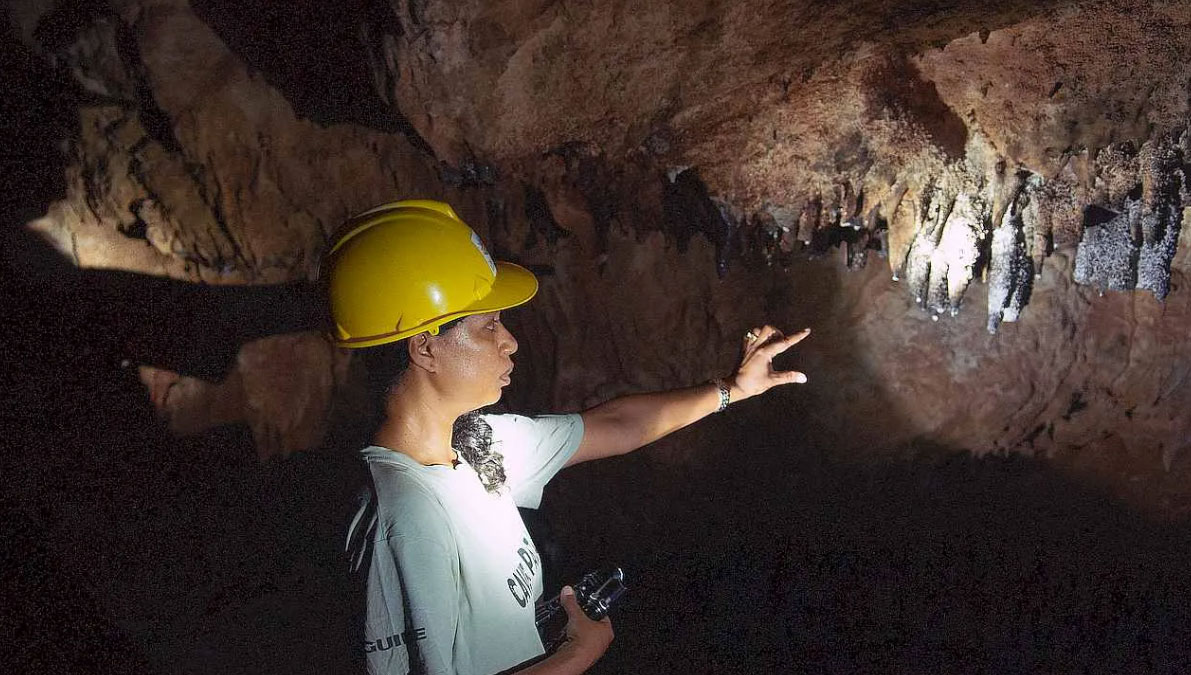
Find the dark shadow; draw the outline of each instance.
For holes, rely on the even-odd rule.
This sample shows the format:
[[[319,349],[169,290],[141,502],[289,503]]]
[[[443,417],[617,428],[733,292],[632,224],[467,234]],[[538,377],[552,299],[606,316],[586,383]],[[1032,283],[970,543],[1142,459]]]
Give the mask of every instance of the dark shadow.
[[[22,672],[335,672],[347,657],[346,620],[348,589],[338,547],[341,525],[357,475],[347,455],[305,453],[263,465],[258,461],[251,432],[242,424],[177,439],[158,417],[134,367],[143,363],[214,380],[227,376],[243,343],[264,336],[323,327],[322,304],[308,285],[292,284],[264,287],[211,287],[128,273],[75,269],[28,231],[15,226],[6,237],[2,287],[9,327],[4,348],[11,375],[3,393],[7,447],[3,458],[6,559],[5,596],[23,600],[4,609],[21,640],[13,655]]]
[[[5,90],[19,93],[1,98],[6,186],[0,206],[0,298],[3,302],[4,374],[0,402],[5,447],[0,455],[5,573],[0,588],[5,669],[23,673],[128,673],[189,670],[185,663],[209,664],[198,672],[226,672],[219,659],[268,656],[270,639],[292,636],[333,660],[347,642],[324,629],[334,622],[334,601],[319,592],[334,587],[311,578],[339,579],[333,531],[318,527],[329,503],[347,503],[336,490],[348,482],[329,459],[303,456],[284,463],[259,465],[248,430],[237,426],[183,440],[173,437],[158,419],[134,367],[144,363],[218,381],[230,371],[242,343],[264,336],[323,327],[323,306],[308,284],[220,288],[122,272],[78,269],[23,225],[66,196],[66,152],[76,135],[78,94],[70,83],[19,42],[2,42]],[[276,655],[265,663],[287,663],[289,672],[333,672],[299,650],[296,664]],[[230,629],[229,646],[202,646],[202,636]],[[247,607],[253,609],[236,624],[221,620]]]
[[[735,220],[720,203],[711,197],[705,184],[696,169],[687,169],[677,174],[672,181],[668,180],[663,183],[662,197],[663,223],[666,234],[674,239],[680,252],[687,250],[691,237],[701,233],[715,245],[717,273],[722,278],[727,272],[728,262],[732,255],[731,243],[737,230]]]
[[[909,58],[899,54],[890,58],[866,77],[868,114],[878,118],[889,116],[907,121],[918,126],[930,139],[933,144],[943,151],[950,161],[959,161],[965,156],[968,133],[967,125],[942,99],[935,84],[923,76],[917,67]]]
[[[1191,560],[1186,527],[1155,525],[1096,491],[1072,482],[1045,464],[1018,456],[975,459],[961,451],[947,456],[934,449],[923,459],[903,464],[865,467],[833,467],[825,483],[805,485],[793,501],[799,516],[779,531],[778,567],[770,582],[772,615],[782,627],[772,635],[785,648],[785,662],[816,672],[856,672],[878,667],[888,672],[1169,672],[1188,655],[1185,604],[1171,599],[1181,596],[1184,585],[1175,574]],[[835,497],[812,504],[801,500],[816,493]]]
[[[0,72],[0,82],[10,94],[0,98],[0,137],[4,143],[4,150],[0,155],[0,166],[6,179],[6,188],[0,191],[0,214],[13,221],[24,222],[43,215],[50,203],[65,196],[66,187],[61,144],[77,137],[77,115],[72,106],[65,105],[73,86],[62,72],[51,68],[35,53],[10,33],[15,29],[5,21],[5,39],[0,40],[0,58],[5,65]]]
[[[191,5],[196,14],[225,42],[233,53],[261,75],[288,100],[298,116],[323,126],[348,123],[406,135],[417,149],[433,157],[433,152],[400,111],[396,102],[387,102],[377,93],[369,67],[369,54],[379,46],[381,32],[401,36],[403,29],[389,4],[379,0],[344,0],[340,2],[313,0],[280,3],[267,1],[195,0]]]
[[[731,673],[786,672],[842,673],[1035,672],[1176,672],[1189,655],[1184,570],[1191,557],[1187,528],[1156,525],[1036,462],[1019,457],[975,459],[963,453],[940,456],[936,448],[928,459],[863,467],[830,462],[801,462],[769,477],[745,470],[696,473],[700,505],[675,494],[653,506],[698,513],[705,525],[671,534],[651,528],[653,546],[629,549],[620,544],[622,531],[607,531],[600,545],[573,554],[618,560],[637,573],[631,597],[617,618],[617,645],[593,672],[620,673],[645,665],[652,672]],[[751,452],[797,453],[787,439],[759,439],[740,428]]]
[[[4,241],[5,288],[15,307],[25,305],[28,319],[17,326],[17,343],[30,345],[38,351],[53,343],[86,344],[93,359],[103,359],[106,365],[149,365],[215,381],[222,380],[230,370],[243,343],[271,335],[322,329],[328,325],[323,301],[316,285],[304,282],[255,286],[211,286],[128,272],[76,268],[33,233],[14,226]]]

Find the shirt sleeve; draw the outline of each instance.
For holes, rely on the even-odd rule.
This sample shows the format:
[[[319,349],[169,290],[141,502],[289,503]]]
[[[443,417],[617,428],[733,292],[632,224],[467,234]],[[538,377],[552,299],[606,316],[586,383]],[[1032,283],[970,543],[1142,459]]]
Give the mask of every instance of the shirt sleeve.
[[[574,455],[582,441],[584,430],[582,417],[578,414],[527,417],[516,415],[491,415],[483,417],[492,428],[493,450],[503,455],[507,484],[510,488],[516,505],[525,508],[537,508],[540,504],[543,488]]]
[[[403,675],[410,673],[433,675],[450,675],[456,672],[454,661],[454,646],[459,619],[458,555],[449,539],[417,532],[409,534],[397,534],[375,541],[368,576],[364,649],[368,673],[375,675]]]

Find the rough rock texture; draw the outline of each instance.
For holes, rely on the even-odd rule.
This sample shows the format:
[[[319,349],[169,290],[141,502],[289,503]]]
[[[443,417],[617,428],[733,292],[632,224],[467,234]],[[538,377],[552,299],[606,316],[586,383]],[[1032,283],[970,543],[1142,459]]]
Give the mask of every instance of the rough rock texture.
[[[705,376],[687,351],[644,349],[630,337],[669,333],[718,337],[721,365],[730,362],[732,332],[766,317],[821,330],[803,351],[809,370],[850,395],[807,391],[807,408],[841,420],[825,444],[847,454],[926,439],[981,452],[1007,449],[1056,455],[1109,443],[1127,410],[1153,460],[1189,438],[1181,415],[1182,365],[1163,387],[1136,365],[1183,364],[1181,300],[1108,299],[1091,315],[1071,280],[1103,290],[1144,289],[1167,299],[1183,215],[1187,186],[1191,13],[1185,4],[1123,2],[824,8],[795,2],[701,7],[552,5],[410,5],[397,8],[398,30],[373,43],[390,66],[378,83],[442,160],[459,165],[493,165],[541,189],[566,238],[552,257],[561,280],[576,279],[577,306],[648,307],[625,339],[617,329],[567,331],[579,318],[570,313],[554,317],[562,406],[575,406],[592,363],[611,362],[643,389]],[[663,309],[668,288],[701,288],[685,271],[659,275],[657,296],[629,270],[615,267],[622,231],[661,251],[701,233],[711,244],[721,286],[696,292],[690,308]],[[1122,302],[1154,313],[1153,327],[1121,375],[1099,383],[1102,344],[1116,340],[1104,317],[1126,311]],[[806,268],[805,255],[835,257],[850,270],[883,256],[902,292],[865,270],[862,282]],[[980,339],[959,309],[973,303],[989,333],[1020,317],[1040,323],[999,339]],[[600,277],[587,279],[567,258],[576,241],[600,262]],[[1085,409],[1078,440],[1053,436]],[[928,313],[909,313],[898,291]],[[626,278],[633,295],[623,297],[613,287]],[[666,258],[648,257],[660,269],[674,269]],[[924,321],[960,315],[955,325]],[[858,430],[855,416],[875,421]]]
[[[1073,451],[1117,430],[1116,411],[1129,411],[1133,440],[1163,457],[1177,457],[1187,436],[1177,413],[1186,354],[1165,338],[1183,331],[1178,238],[1187,196],[1189,11],[1184,3],[960,3],[947,7],[815,7],[798,3],[617,6],[506,3],[375,5],[360,0],[334,12],[314,2],[298,7],[308,21],[258,7],[279,30],[263,38],[243,28],[249,10],[224,3],[165,1],[31,5],[12,14],[26,43],[65,81],[78,116],[66,147],[65,195],[29,225],[79,268],[124,270],[210,284],[266,284],[313,278],[328,235],[344,216],[395,196],[447,197],[489,239],[497,255],[535,266],[544,278],[542,298],[515,320],[523,332],[522,387],[509,392],[514,406],[578,408],[622,392],[697,382],[730,367],[740,331],[761,321],[819,329],[803,353],[814,382],[871,382],[886,390],[906,419],[876,415],[871,426],[828,441],[841,452],[897,448],[918,437],[973,450]],[[245,347],[224,382],[211,383],[144,364],[142,377],[177,431],[236,420],[251,421],[262,457],[318,445],[333,390],[346,382],[346,358],[310,333]],[[1081,356],[1081,344],[1105,341],[1118,323],[1132,347],[1122,374],[1098,385],[1082,382],[1110,355]],[[1031,338],[971,334],[963,303],[981,306],[989,332],[1021,317]],[[843,420],[844,398],[810,388],[808,408]],[[345,39],[305,54],[292,48],[314,25]],[[1079,441],[1055,434],[1075,398],[1086,411]],[[1164,306],[1133,295],[1089,299],[1069,279],[1101,291],[1148,289]],[[883,399],[858,390],[852,407]],[[887,258],[884,279],[865,263]],[[338,82],[319,98],[310,86]]]
[[[1125,276],[1142,278],[1139,285],[1163,297],[1180,225],[1188,114],[1187,7],[1177,3],[1056,3],[912,9],[877,7],[828,11],[801,2],[698,8],[656,5],[643,16],[632,6],[545,5],[529,11],[522,3],[410,5],[397,13],[402,30],[377,41],[382,63],[393,65],[383,83],[438,155],[454,163],[492,162],[535,177],[542,153],[588,151],[600,162],[635,165],[612,202],[643,189],[663,171],[695,166],[711,195],[727,206],[724,228],[762,226],[761,245],[778,243],[799,213],[796,237],[819,251],[845,238],[850,266],[863,265],[870,246],[889,256],[894,276],[906,275],[916,301],[933,313],[957,311],[972,278],[987,271],[993,227],[1007,210],[1024,210],[1027,252],[1039,262],[1054,248],[1080,241],[1087,208],[1125,209],[1124,197],[1109,186],[1159,184],[1147,192],[1155,225],[1146,229],[1147,260],[1133,260]],[[1027,277],[1021,277],[1013,294],[1025,302]],[[630,212],[616,214],[635,228],[641,219]],[[1131,64],[1126,74],[1113,67],[1121,61]],[[1118,288],[1133,288],[1138,282],[1122,279]]]
[[[1182,625],[1163,585],[1106,608],[1064,604],[1068,578],[1110,594],[1121,568],[1185,569],[1150,528],[1121,556],[1061,538],[1069,505],[1117,542],[1147,518],[1177,520],[1191,513],[1191,293],[1191,244],[1179,233],[1188,214],[1191,9],[1185,1],[608,3],[153,0],[43,2],[15,3],[8,15],[18,38],[4,55],[25,78],[3,104],[21,110],[15,153],[28,178],[8,192],[4,290],[32,318],[12,321],[24,386],[18,389],[26,461],[11,486],[32,505],[83,504],[66,519],[32,506],[24,539],[53,567],[47,540],[81,578],[60,592],[90,589],[110,601],[96,612],[148,644],[141,655],[163,668],[231,672],[229,652],[246,671],[335,672],[327,662],[235,644],[257,626],[264,642],[276,639],[263,606],[316,575],[311,541],[334,542],[338,531],[284,536],[293,523],[329,523],[326,467],[303,450],[334,448],[357,403],[359,368],[320,336],[313,280],[330,232],[348,215],[398,196],[446,198],[501,256],[533,267],[543,284],[538,298],[506,319],[522,345],[506,403],[513,411],[576,410],[622,393],[692,384],[729,372],[744,330],[764,322],[815,333],[779,366],[804,369],[811,383],[748,402],[639,454],[570,471],[554,488],[556,535],[583,559],[633,557],[662,571],[634,591],[659,604],[627,641],[622,671],[666,672],[673,643],[716,672],[785,672],[833,644],[860,644],[846,673],[888,663],[890,645],[957,646],[943,670],[967,671],[968,635],[942,636],[951,617],[904,618],[903,578],[873,560],[898,547],[946,550],[908,595],[928,599],[948,592],[975,625],[997,606],[1004,644],[986,640],[990,670],[1057,670],[1047,662],[1004,664],[1030,632],[1035,651],[1067,644],[1044,612],[1128,614],[1142,627]],[[753,606],[804,620],[772,631],[774,667],[721,659],[717,615],[749,628]],[[886,606],[905,631],[865,616],[830,634],[874,593],[871,575],[847,581],[858,560],[888,573]],[[1057,518],[1057,550],[1084,557],[1093,567],[1046,562],[1032,545]],[[130,450],[156,423],[135,405],[147,401],[180,439],[147,443],[149,457]],[[1022,546],[1012,560],[965,558],[997,536]],[[1050,578],[1041,595],[1001,600],[1000,591],[1031,575]],[[279,570],[239,577],[211,571],[255,566],[261,547],[280,557]],[[297,611],[306,632],[330,644],[322,618]],[[721,570],[762,569],[765,583],[732,582]],[[933,520],[906,543],[887,540],[927,513]],[[823,478],[832,462],[864,466],[845,479]],[[76,540],[79,530],[110,534],[113,548]],[[1094,649],[1062,667],[1105,667]],[[979,474],[1004,453],[1007,479]],[[930,468],[968,450],[987,459]],[[889,469],[907,457],[928,463],[925,471]],[[676,569],[694,575],[677,591],[665,575]],[[172,542],[159,562],[146,542]],[[103,622],[83,627],[108,645]],[[907,671],[924,663],[907,647]],[[857,595],[831,596],[832,583]]]
[[[87,269],[120,270],[207,284],[268,284],[314,277],[327,234],[350,214],[399,194],[439,195],[438,178],[402,137],[356,126],[322,127],[296,117],[289,103],[231,52],[185,3],[45,3],[38,14],[29,9],[23,33],[68,80],[69,100],[77,106],[77,124],[68,147],[64,197],[51,206],[46,216],[28,224],[74,264]],[[277,338],[244,349],[227,381],[218,384],[146,370],[154,398],[178,431],[194,431],[229,421],[251,421],[262,457],[315,447],[320,444],[334,384],[341,382],[348,355],[333,349],[318,334]]]
[[[187,434],[202,432],[214,426],[244,422],[253,429],[256,450],[261,459],[290,456],[294,452],[316,448],[323,442],[337,384],[345,381],[348,359],[325,340],[315,335],[296,333],[255,340],[244,345],[239,351],[232,370],[225,378],[217,382],[147,365],[139,366],[139,377],[147,388],[154,405],[176,433]]]

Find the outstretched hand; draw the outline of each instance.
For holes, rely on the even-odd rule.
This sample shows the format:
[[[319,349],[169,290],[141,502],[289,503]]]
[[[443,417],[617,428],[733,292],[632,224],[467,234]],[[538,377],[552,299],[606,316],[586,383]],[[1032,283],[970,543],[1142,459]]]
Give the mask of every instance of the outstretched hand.
[[[804,373],[797,371],[778,371],[773,368],[773,359],[807,337],[811,333],[809,328],[787,337],[775,327],[768,325],[750,330],[744,338],[742,361],[731,381],[737,391],[733,393],[733,400],[750,397],[763,393],[776,386],[794,383],[805,383],[809,380]]]

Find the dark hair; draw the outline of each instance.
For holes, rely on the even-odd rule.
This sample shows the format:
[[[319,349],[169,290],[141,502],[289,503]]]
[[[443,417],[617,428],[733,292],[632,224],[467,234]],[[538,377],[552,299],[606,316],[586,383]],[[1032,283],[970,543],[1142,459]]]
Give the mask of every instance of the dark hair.
[[[506,478],[502,455],[492,450],[492,428],[478,413],[473,411],[459,417],[454,423],[451,443],[453,448],[477,473],[481,483],[488,492],[496,492],[505,484]],[[400,341],[358,351],[366,369],[368,402],[372,407],[369,428],[369,440],[384,420],[386,400],[391,389],[408,369],[410,364],[407,341]],[[440,329],[440,335],[454,328],[462,319],[458,319],[443,325]]]

